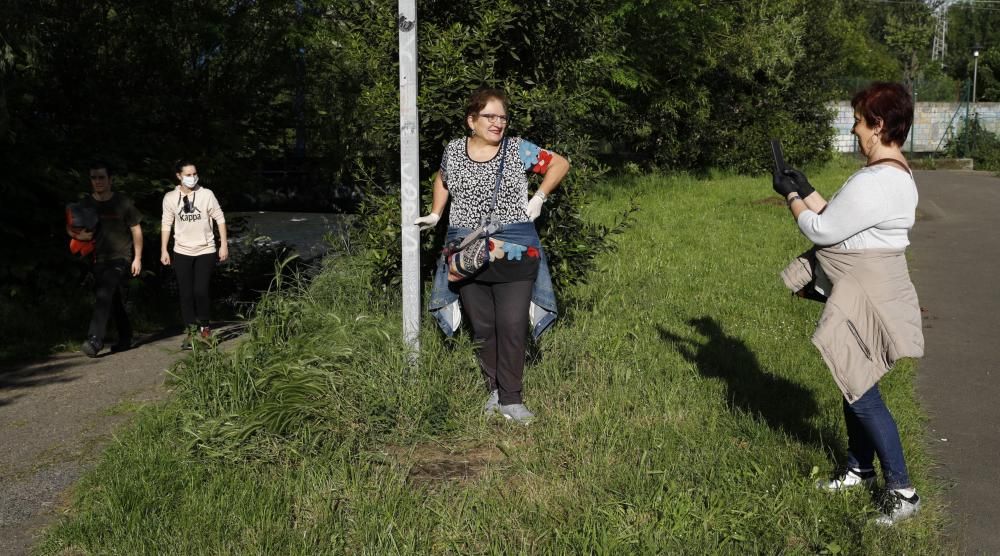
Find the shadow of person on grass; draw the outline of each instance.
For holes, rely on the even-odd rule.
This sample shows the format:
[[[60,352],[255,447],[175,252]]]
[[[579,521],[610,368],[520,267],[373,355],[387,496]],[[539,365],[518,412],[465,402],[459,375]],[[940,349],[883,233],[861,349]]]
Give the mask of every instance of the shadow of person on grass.
[[[812,443],[830,448],[839,453],[836,434],[816,430],[808,421],[819,412],[819,407],[811,391],[800,385],[762,369],[755,354],[740,339],[726,334],[718,322],[709,316],[690,319],[688,323],[701,335],[707,338],[704,342],[688,339],[657,325],[659,336],[663,341],[673,345],[684,358],[695,364],[702,376],[722,379],[726,382],[728,402],[731,410],[745,412],[758,417],[774,430],[786,433],[803,443]]]

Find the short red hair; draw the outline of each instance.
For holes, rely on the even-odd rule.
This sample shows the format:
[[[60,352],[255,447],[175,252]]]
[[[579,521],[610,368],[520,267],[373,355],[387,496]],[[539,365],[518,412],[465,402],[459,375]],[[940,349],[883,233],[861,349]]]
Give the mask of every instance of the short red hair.
[[[911,96],[904,86],[898,83],[882,82],[874,82],[865,89],[855,94],[851,101],[852,106],[870,128],[876,128],[881,121],[882,129],[880,136],[881,142],[886,145],[893,144],[902,147],[905,142],[913,122],[914,106]]]

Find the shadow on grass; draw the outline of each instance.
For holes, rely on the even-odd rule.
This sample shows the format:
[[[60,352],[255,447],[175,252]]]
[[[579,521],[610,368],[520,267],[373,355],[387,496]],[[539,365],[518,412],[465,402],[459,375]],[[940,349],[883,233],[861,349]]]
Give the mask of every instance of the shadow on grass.
[[[726,382],[728,402],[732,410],[745,412],[758,417],[774,430],[788,434],[801,442],[819,445],[838,454],[843,452],[835,432],[815,429],[808,420],[819,413],[819,407],[812,392],[801,385],[762,369],[755,354],[740,339],[726,334],[718,322],[709,316],[689,319],[688,324],[707,339],[703,342],[686,338],[657,325],[660,338],[673,346],[686,359],[695,364],[702,376],[722,379]]]

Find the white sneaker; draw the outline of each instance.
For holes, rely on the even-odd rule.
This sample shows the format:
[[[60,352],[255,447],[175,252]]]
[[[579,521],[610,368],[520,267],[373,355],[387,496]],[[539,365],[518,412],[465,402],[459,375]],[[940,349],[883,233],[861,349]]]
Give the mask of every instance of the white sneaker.
[[[919,511],[920,505],[920,501],[919,497],[915,492],[912,496],[907,498],[897,490],[889,490],[886,496],[886,512],[879,516],[875,521],[876,524],[884,526],[892,526],[915,515]]]
[[[833,492],[837,492],[847,490],[859,486],[872,486],[876,480],[876,474],[874,470],[868,470],[862,471],[857,469],[847,468],[844,473],[829,480],[824,480],[818,481],[816,485],[818,489]]]
[[[528,410],[524,404],[518,404],[502,405],[499,405],[499,411],[507,420],[511,420],[524,425],[530,424],[534,419],[534,414]]]
[[[489,416],[499,412],[500,405],[498,395],[498,390],[494,388],[490,393],[485,402],[483,408],[483,414]]]

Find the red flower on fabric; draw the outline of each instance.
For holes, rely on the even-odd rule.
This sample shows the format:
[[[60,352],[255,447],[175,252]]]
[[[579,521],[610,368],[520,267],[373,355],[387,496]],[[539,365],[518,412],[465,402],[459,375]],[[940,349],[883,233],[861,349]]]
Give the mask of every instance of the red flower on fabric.
[[[495,248],[495,246],[493,240],[488,240],[488,249],[489,251],[493,251]]]
[[[527,250],[527,255],[530,257],[535,258],[539,258],[539,252],[537,248],[529,246]]]
[[[533,166],[532,171],[539,174],[545,174],[553,158],[552,152],[542,149],[540,149],[538,156],[539,162]]]

